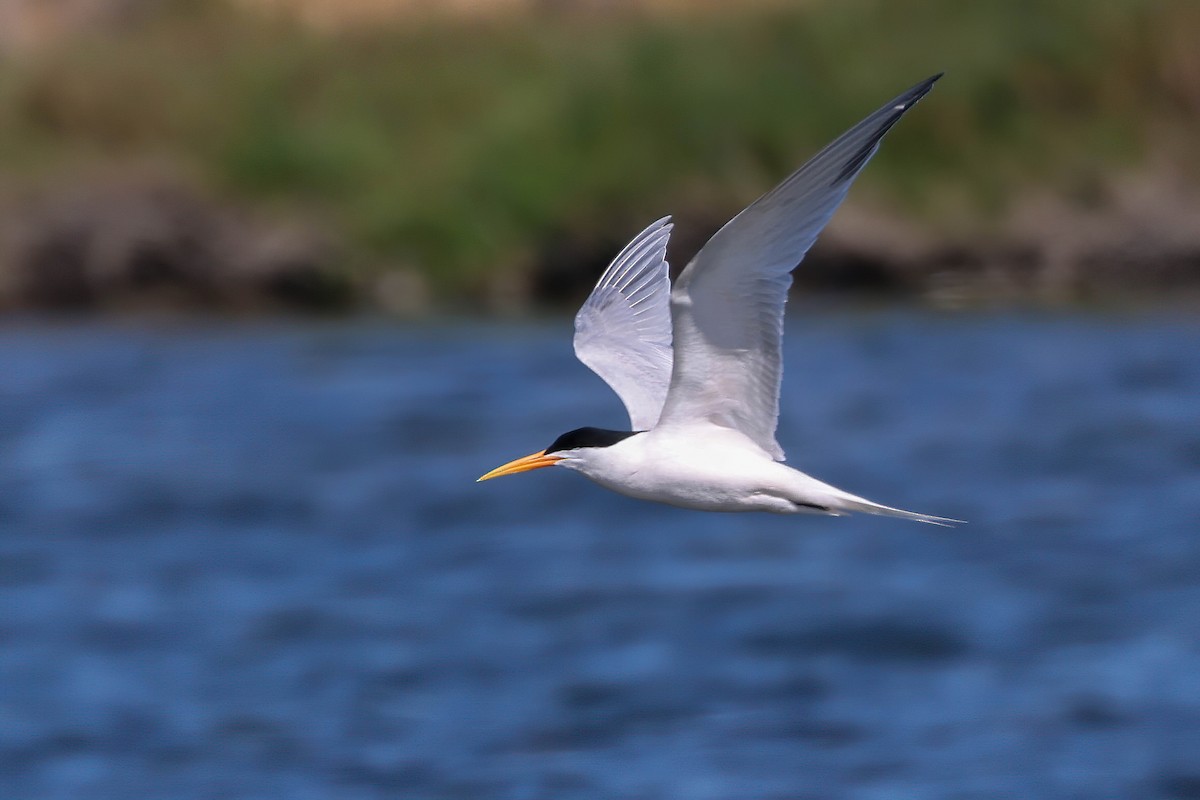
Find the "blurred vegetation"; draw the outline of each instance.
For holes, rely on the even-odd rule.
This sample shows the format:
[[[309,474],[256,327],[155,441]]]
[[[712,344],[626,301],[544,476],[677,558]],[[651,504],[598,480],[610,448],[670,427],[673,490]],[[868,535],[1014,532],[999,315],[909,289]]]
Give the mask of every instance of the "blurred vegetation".
[[[62,185],[99,172],[164,168],[207,195],[262,213],[318,225],[344,246],[337,266],[356,280],[401,266],[423,276],[438,296],[478,295],[502,276],[520,276],[546,258],[546,242],[583,242],[608,249],[649,220],[671,211],[708,230],[787,174],[824,143],[888,98],[935,71],[948,72],[932,96],[893,133],[852,198],[929,227],[984,231],[1031,191],[1047,191],[1081,205],[1103,203],[1110,173],[1168,164],[1173,177],[1200,186],[1200,157],[1194,143],[1200,109],[1200,5],[1190,0],[924,0],[829,0],[730,12],[505,15],[482,21],[431,18],[329,33],[216,2],[175,2],[135,25],[7,59],[0,70],[0,176],[10,188]]]

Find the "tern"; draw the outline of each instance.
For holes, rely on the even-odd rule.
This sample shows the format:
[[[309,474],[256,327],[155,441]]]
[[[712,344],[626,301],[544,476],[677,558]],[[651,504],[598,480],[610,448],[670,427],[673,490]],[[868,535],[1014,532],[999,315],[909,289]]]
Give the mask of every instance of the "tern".
[[[932,88],[940,73],[914,86],[856,124],[777,186],[734,217],[702,247],[671,287],[665,249],[673,226],[670,217],[659,219],[636,236],[608,266],[575,318],[574,350],[578,358],[612,388],[627,409],[632,429],[621,431],[585,426],[564,434],[543,450],[505,464],[479,477],[480,481],[552,466],[566,467],[611,490],[632,497],[692,509],[727,512],[754,511],[840,515],[856,511],[940,525],[953,525],[956,520],[888,507],[838,489],[782,463],[785,455],[775,437],[779,408],[784,311],[793,269],[800,263],[887,132]]]

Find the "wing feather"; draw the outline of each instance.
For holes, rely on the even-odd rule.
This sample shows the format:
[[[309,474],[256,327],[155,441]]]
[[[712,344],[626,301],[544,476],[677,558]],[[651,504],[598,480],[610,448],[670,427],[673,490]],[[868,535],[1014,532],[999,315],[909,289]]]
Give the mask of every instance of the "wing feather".
[[[660,425],[685,424],[702,420],[742,431],[774,458],[781,461],[785,455],[774,437],[778,419],[784,306],[794,270],[845,197],[853,181],[877,149],[884,135],[932,88],[940,73],[904,92],[839,137],[789,177],[737,215],[711,238],[680,275],[670,297],[675,342],[674,370],[661,418]]]
[[[673,226],[669,217],[664,217],[643,230],[618,255],[603,273],[593,291],[576,315],[574,346],[577,357],[606,382],[621,399],[629,415],[633,430],[648,430],[657,423],[667,393],[672,367],[672,341],[669,280],[666,247]]]

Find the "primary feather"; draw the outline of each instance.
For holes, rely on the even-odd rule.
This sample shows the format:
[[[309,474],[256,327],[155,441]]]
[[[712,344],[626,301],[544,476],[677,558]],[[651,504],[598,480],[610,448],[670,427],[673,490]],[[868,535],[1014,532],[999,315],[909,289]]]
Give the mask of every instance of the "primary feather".
[[[665,248],[673,226],[670,217],[664,217],[643,230],[613,260],[576,316],[574,346],[577,357],[605,381],[621,399],[629,414],[632,430],[647,430],[657,423],[666,395],[672,368],[672,335],[669,303],[670,287]]]
[[[702,421],[740,430],[776,460],[783,460],[785,454],[774,437],[778,418],[784,309],[793,271],[845,197],[852,182],[876,150],[885,133],[932,88],[939,74],[903,93],[843,134],[779,185],[737,215],[711,238],[679,276],[671,295],[675,352],[674,371],[659,424],[678,425]]]

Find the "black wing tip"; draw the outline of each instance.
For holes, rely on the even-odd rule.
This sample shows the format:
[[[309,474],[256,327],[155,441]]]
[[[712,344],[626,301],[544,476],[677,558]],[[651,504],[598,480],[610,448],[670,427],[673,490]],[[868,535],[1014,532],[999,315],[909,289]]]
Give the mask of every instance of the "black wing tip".
[[[890,115],[881,122],[878,128],[869,139],[847,162],[831,184],[835,186],[846,181],[853,179],[869,159],[884,136],[900,119],[908,111],[933,88],[934,84],[943,76],[945,72],[940,72],[919,83],[891,102],[890,107],[885,106],[883,110],[890,110]]]
[[[940,79],[944,76],[945,72],[939,72],[917,84],[898,98],[895,105],[896,110],[906,111],[914,104],[926,95]]]

